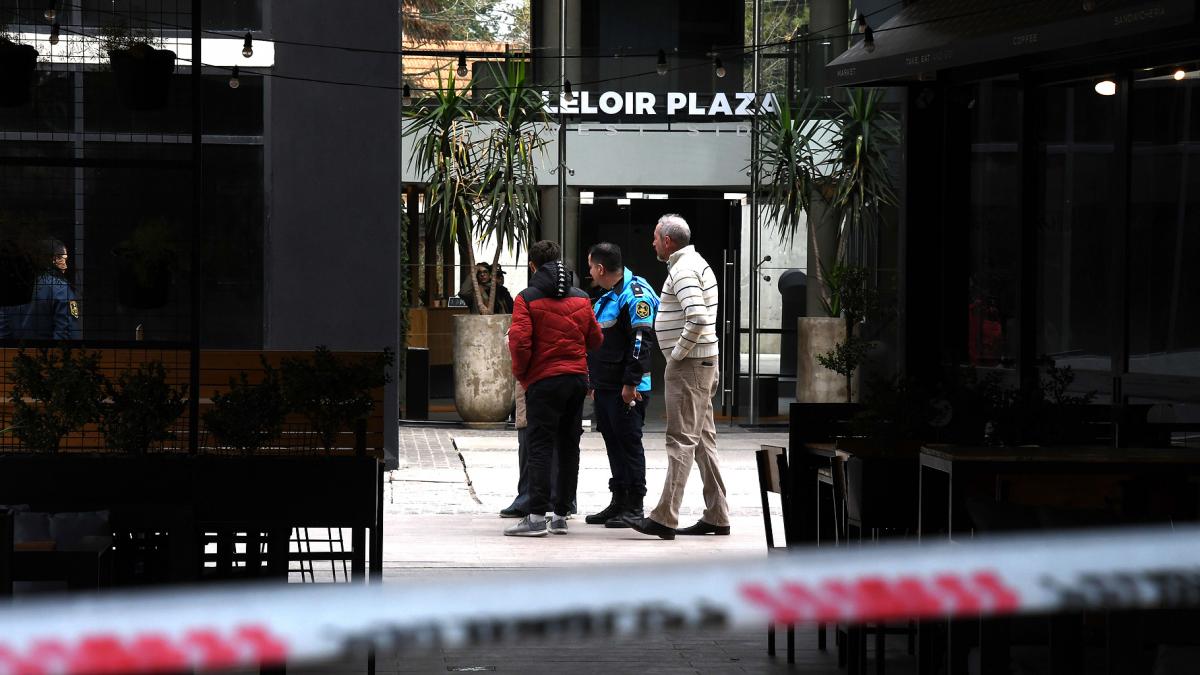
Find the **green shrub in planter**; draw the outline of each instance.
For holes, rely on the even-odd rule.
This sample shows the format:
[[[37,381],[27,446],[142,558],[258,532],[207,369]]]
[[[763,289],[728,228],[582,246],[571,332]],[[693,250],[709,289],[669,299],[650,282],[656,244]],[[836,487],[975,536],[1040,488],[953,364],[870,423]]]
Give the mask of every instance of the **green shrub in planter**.
[[[170,439],[170,427],[185,410],[186,387],[180,389],[167,383],[166,370],[161,362],[154,361],[121,373],[115,382],[105,382],[105,391],[111,402],[104,409],[100,427],[108,446],[113,449],[132,454],[144,454],[153,443]]]
[[[252,385],[243,371],[238,378],[229,378],[230,390],[226,395],[214,394],[211,409],[204,414],[204,421],[208,429],[222,446],[236,449],[245,454],[252,454],[269,440],[279,436],[287,409],[280,382],[279,372],[263,360],[265,376],[262,382]]]
[[[56,452],[64,435],[89,423],[97,421],[100,416],[105,379],[99,370],[100,354],[74,351],[67,346],[56,350],[45,348],[38,349],[31,355],[21,349],[14,359],[9,377],[12,384],[10,398],[13,408],[13,432],[29,450],[39,452]]]
[[[394,353],[386,348],[382,353],[356,360],[339,359],[326,346],[318,346],[311,359],[285,359],[282,365],[284,390],[289,409],[304,416],[319,435],[325,451],[331,450],[340,431],[352,429],[355,422],[367,418],[375,405],[370,390],[386,385],[391,380],[387,370],[394,364]]]

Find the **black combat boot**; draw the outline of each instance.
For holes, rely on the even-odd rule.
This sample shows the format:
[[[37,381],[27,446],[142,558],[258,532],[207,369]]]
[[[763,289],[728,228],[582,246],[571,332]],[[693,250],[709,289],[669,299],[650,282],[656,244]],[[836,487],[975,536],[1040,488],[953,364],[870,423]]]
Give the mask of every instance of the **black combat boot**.
[[[611,519],[620,515],[623,511],[623,505],[625,502],[626,489],[613,487],[612,497],[609,505],[599,512],[585,517],[586,524],[605,524]]]
[[[622,510],[611,518],[605,521],[605,528],[630,528],[627,519],[639,519],[643,517],[643,495],[630,491],[626,491]]]

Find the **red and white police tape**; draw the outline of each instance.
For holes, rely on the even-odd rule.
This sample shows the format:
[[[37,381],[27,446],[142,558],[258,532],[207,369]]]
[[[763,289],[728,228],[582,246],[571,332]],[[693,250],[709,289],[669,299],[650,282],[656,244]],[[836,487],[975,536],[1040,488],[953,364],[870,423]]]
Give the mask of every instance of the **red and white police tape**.
[[[113,673],[200,670],[329,660],[367,646],[387,650],[488,643],[527,637],[633,635],[656,631],[749,629],[775,623],[851,622],[921,617],[951,617],[1048,612],[1079,609],[1200,606],[1200,526],[998,537],[958,544],[883,544],[849,548],[810,550],[767,559],[580,568],[498,575],[488,579],[439,578],[374,585],[260,585],[88,595],[11,605],[0,609],[0,674]]]

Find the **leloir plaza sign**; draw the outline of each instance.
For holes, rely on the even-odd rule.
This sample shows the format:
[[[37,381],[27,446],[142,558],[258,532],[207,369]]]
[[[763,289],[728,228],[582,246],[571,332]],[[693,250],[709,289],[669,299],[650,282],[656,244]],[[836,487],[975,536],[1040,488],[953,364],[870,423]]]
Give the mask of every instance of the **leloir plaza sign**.
[[[649,116],[659,115],[660,99],[654,92],[635,91],[624,92],[610,91],[597,93],[583,91],[569,97],[562,93],[554,103],[550,92],[542,90],[541,95],[547,106],[547,112],[554,114]],[[776,111],[778,104],[774,93],[762,94],[761,99],[753,93],[744,92],[728,94],[721,92],[714,93],[708,103],[702,103],[697,92],[667,92],[662,100],[664,115],[682,114],[692,116],[727,117],[741,117]]]

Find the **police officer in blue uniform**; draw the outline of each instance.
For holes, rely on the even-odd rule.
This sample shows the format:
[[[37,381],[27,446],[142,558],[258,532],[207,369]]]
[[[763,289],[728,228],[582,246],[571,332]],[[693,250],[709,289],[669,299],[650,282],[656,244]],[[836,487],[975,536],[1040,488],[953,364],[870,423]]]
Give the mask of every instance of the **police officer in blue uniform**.
[[[589,269],[594,283],[608,290],[594,302],[593,308],[605,338],[601,347],[587,355],[597,426],[605,441],[612,477],[609,483],[612,499],[608,507],[585,518],[588,524],[603,524],[607,527],[628,527],[622,517],[641,517],[646,486],[645,457],[642,434],[648,395],[651,388],[651,355],[655,350],[656,341],[653,325],[660,299],[648,283],[623,266],[621,250],[617,245],[605,242],[592,247],[588,254]]]
[[[8,320],[17,339],[36,339],[77,340],[81,338],[79,304],[65,277],[68,261],[68,254],[65,245],[56,240],[49,240],[46,245],[51,264],[50,268],[39,277],[35,285],[32,301],[25,305],[8,308]]]

